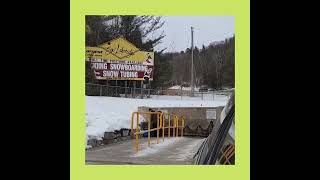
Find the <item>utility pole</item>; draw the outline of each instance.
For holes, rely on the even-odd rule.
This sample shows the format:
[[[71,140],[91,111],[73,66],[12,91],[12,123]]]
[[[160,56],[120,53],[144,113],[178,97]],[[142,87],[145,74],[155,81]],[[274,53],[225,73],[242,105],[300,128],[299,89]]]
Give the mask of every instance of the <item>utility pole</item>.
[[[193,27],[191,27],[191,97],[195,96],[194,95],[194,75],[193,70],[194,72],[193,57]]]
[[[216,64],[216,87],[217,91],[219,86],[218,85],[219,80],[218,71],[218,61],[217,63],[218,60],[217,59],[215,60]]]

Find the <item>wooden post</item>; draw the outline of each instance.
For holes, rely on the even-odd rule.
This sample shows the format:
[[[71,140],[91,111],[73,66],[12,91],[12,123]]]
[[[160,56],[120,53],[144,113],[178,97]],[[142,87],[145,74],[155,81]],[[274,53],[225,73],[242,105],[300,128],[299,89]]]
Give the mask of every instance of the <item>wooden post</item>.
[[[135,98],[135,93],[136,85],[136,81],[133,81],[133,98]]]
[[[127,80],[125,80],[125,96],[127,99]]]
[[[143,81],[140,81],[140,91],[141,99],[143,99]]]
[[[108,88],[109,84],[109,80],[107,80],[107,86],[106,90],[107,88],[106,93],[108,97],[109,95]]]
[[[149,80],[148,85],[148,98],[152,97],[150,96],[150,92],[151,84]]]
[[[115,95],[117,96],[118,94],[118,89],[117,84],[118,84],[116,79],[115,83],[116,89]]]

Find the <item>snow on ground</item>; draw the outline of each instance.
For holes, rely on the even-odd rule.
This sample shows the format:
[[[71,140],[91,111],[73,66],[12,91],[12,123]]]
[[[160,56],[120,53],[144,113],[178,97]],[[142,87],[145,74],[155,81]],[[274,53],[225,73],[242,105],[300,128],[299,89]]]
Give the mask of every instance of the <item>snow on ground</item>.
[[[147,148],[147,142],[141,145],[146,148],[144,148],[131,156],[132,157],[143,157],[155,154],[168,154],[168,149],[173,149],[177,153],[172,154],[172,158],[174,159],[181,160],[185,160],[188,158],[192,158],[192,157],[196,152],[205,138],[200,139],[193,139],[191,142],[189,138],[181,137],[173,137],[169,139],[165,139],[164,143],[162,142],[161,138],[159,144],[155,144],[157,143],[155,141],[151,141],[151,146]],[[182,145],[182,147],[177,147],[177,145]],[[167,158],[171,158],[170,156]]]
[[[197,103],[200,101],[202,101],[202,94],[195,94],[195,97],[185,96],[178,96],[160,95],[155,95],[151,96],[151,99],[168,100],[177,100],[181,101],[182,100],[193,101],[197,101]],[[228,98],[224,95],[219,95],[215,94],[214,96],[214,98],[212,93],[204,93],[203,96],[203,100],[206,101],[213,102],[213,100],[218,102],[222,100],[223,101],[227,99]],[[201,104],[199,104],[199,107],[201,107]],[[185,102],[181,103],[184,104]],[[197,105],[196,106],[193,107],[197,107]],[[185,107],[187,107],[186,105]]]
[[[163,142],[162,142],[161,138],[159,144],[151,143],[151,146],[143,149],[139,151],[133,155],[131,156],[134,157],[138,157],[145,156],[157,153],[162,150],[167,148],[171,145],[172,145],[177,142],[182,140],[182,138],[177,138],[171,137],[173,138],[167,139]],[[144,143],[143,146],[146,146],[147,144],[148,143]]]
[[[161,139],[159,140],[159,144],[156,144],[156,141],[151,141],[150,147],[146,147],[147,146],[147,142],[146,142],[141,146],[143,146],[146,148],[144,148],[131,156],[134,157],[148,156],[149,155],[158,153],[158,152],[166,150],[170,148],[170,146],[176,145],[174,144],[179,142],[183,140],[183,138],[175,137],[173,137],[169,139],[166,139],[163,143]]]
[[[103,136],[105,131],[111,131],[118,130],[122,128],[131,128],[131,116],[132,112],[137,111],[139,106],[160,107],[209,107],[224,106],[228,100],[228,96],[219,95],[215,95],[213,100],[212,94],[205,94],[202,101],[200,97],[189,97],[183,96],[181,101],[181,96],[153,96],[148,99],[138,99],[126,98],[110,97],[90,96],[86,96],[86,138],[87,140],[93,138],[100,140]]]
[[[169,89],[180,90],[181,88],[181,86],[175,85],[177,86],[173,86],[167,89]],[[182,90],[189,90],[190,92],[191,88],[192,87],[182,87]],[[197,87],[195,87],[194,90],[197,91],[200,89]]]
[[[168,139],[167,137],[163,143],[161,139],[158,145],[155,140],[151,141],[151,146],[147,148],[147,142],[143,143],[140,148],[144,147],[138,151],[139,152],[132,155],[130,156],[132,157],[141,157],[146,158],[151,155],[151,156],[157,154],[158,156],[164,155],[162,154],[168,155],[168,159],[173,159],[181,161],[184,161],[188,159],[192,159],[194,155],[197,151],[201,144],[204,140],[206,138],[193,139],[182,137],[177,137],[173,138]]]

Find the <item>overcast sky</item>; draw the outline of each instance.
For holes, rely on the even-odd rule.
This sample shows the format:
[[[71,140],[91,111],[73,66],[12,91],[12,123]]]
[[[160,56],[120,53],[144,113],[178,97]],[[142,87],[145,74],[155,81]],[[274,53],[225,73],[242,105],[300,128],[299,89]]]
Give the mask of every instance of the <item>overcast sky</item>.
[[[164,26],[157,32],[151,35],[151,37],[158,35],[162,30],[166,36],[163,38],[162,43],[156,46],[155,49],[157,51],[167,48],[164,52],[178,52],[183,51],[187,48],[191,47],[191,26],[195,27],[194,28],[194,45],[201,48],[203,44],[206,46],[215,41],[219,41],[223,40],[228,37],[231,37],[234,33],[234,17],[230,16],[163,16],[163,19],[165,22]]]

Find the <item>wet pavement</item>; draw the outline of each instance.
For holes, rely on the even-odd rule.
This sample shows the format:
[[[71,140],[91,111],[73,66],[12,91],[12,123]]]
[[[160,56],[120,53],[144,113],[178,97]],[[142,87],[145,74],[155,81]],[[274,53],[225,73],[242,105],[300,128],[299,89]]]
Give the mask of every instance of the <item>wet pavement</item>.
[[[139,150],[137,154],[135,147],[135,139],[132,139],[112,144],[109,144],[98,147],[92,149],[86,150],[86,164],[105,164],[120,165],[127,164],[156,165],[185,165],[192,164],[194,154],[195,154],[200,146],[204,139],[205,138],[193,137],[172,137],[168,138],[166,137],[165,139],[159,138],[159,143],[157,144],[156,138],[151,138],[151,145],[152,146],[148,147],[147,138],[139,139]]]

